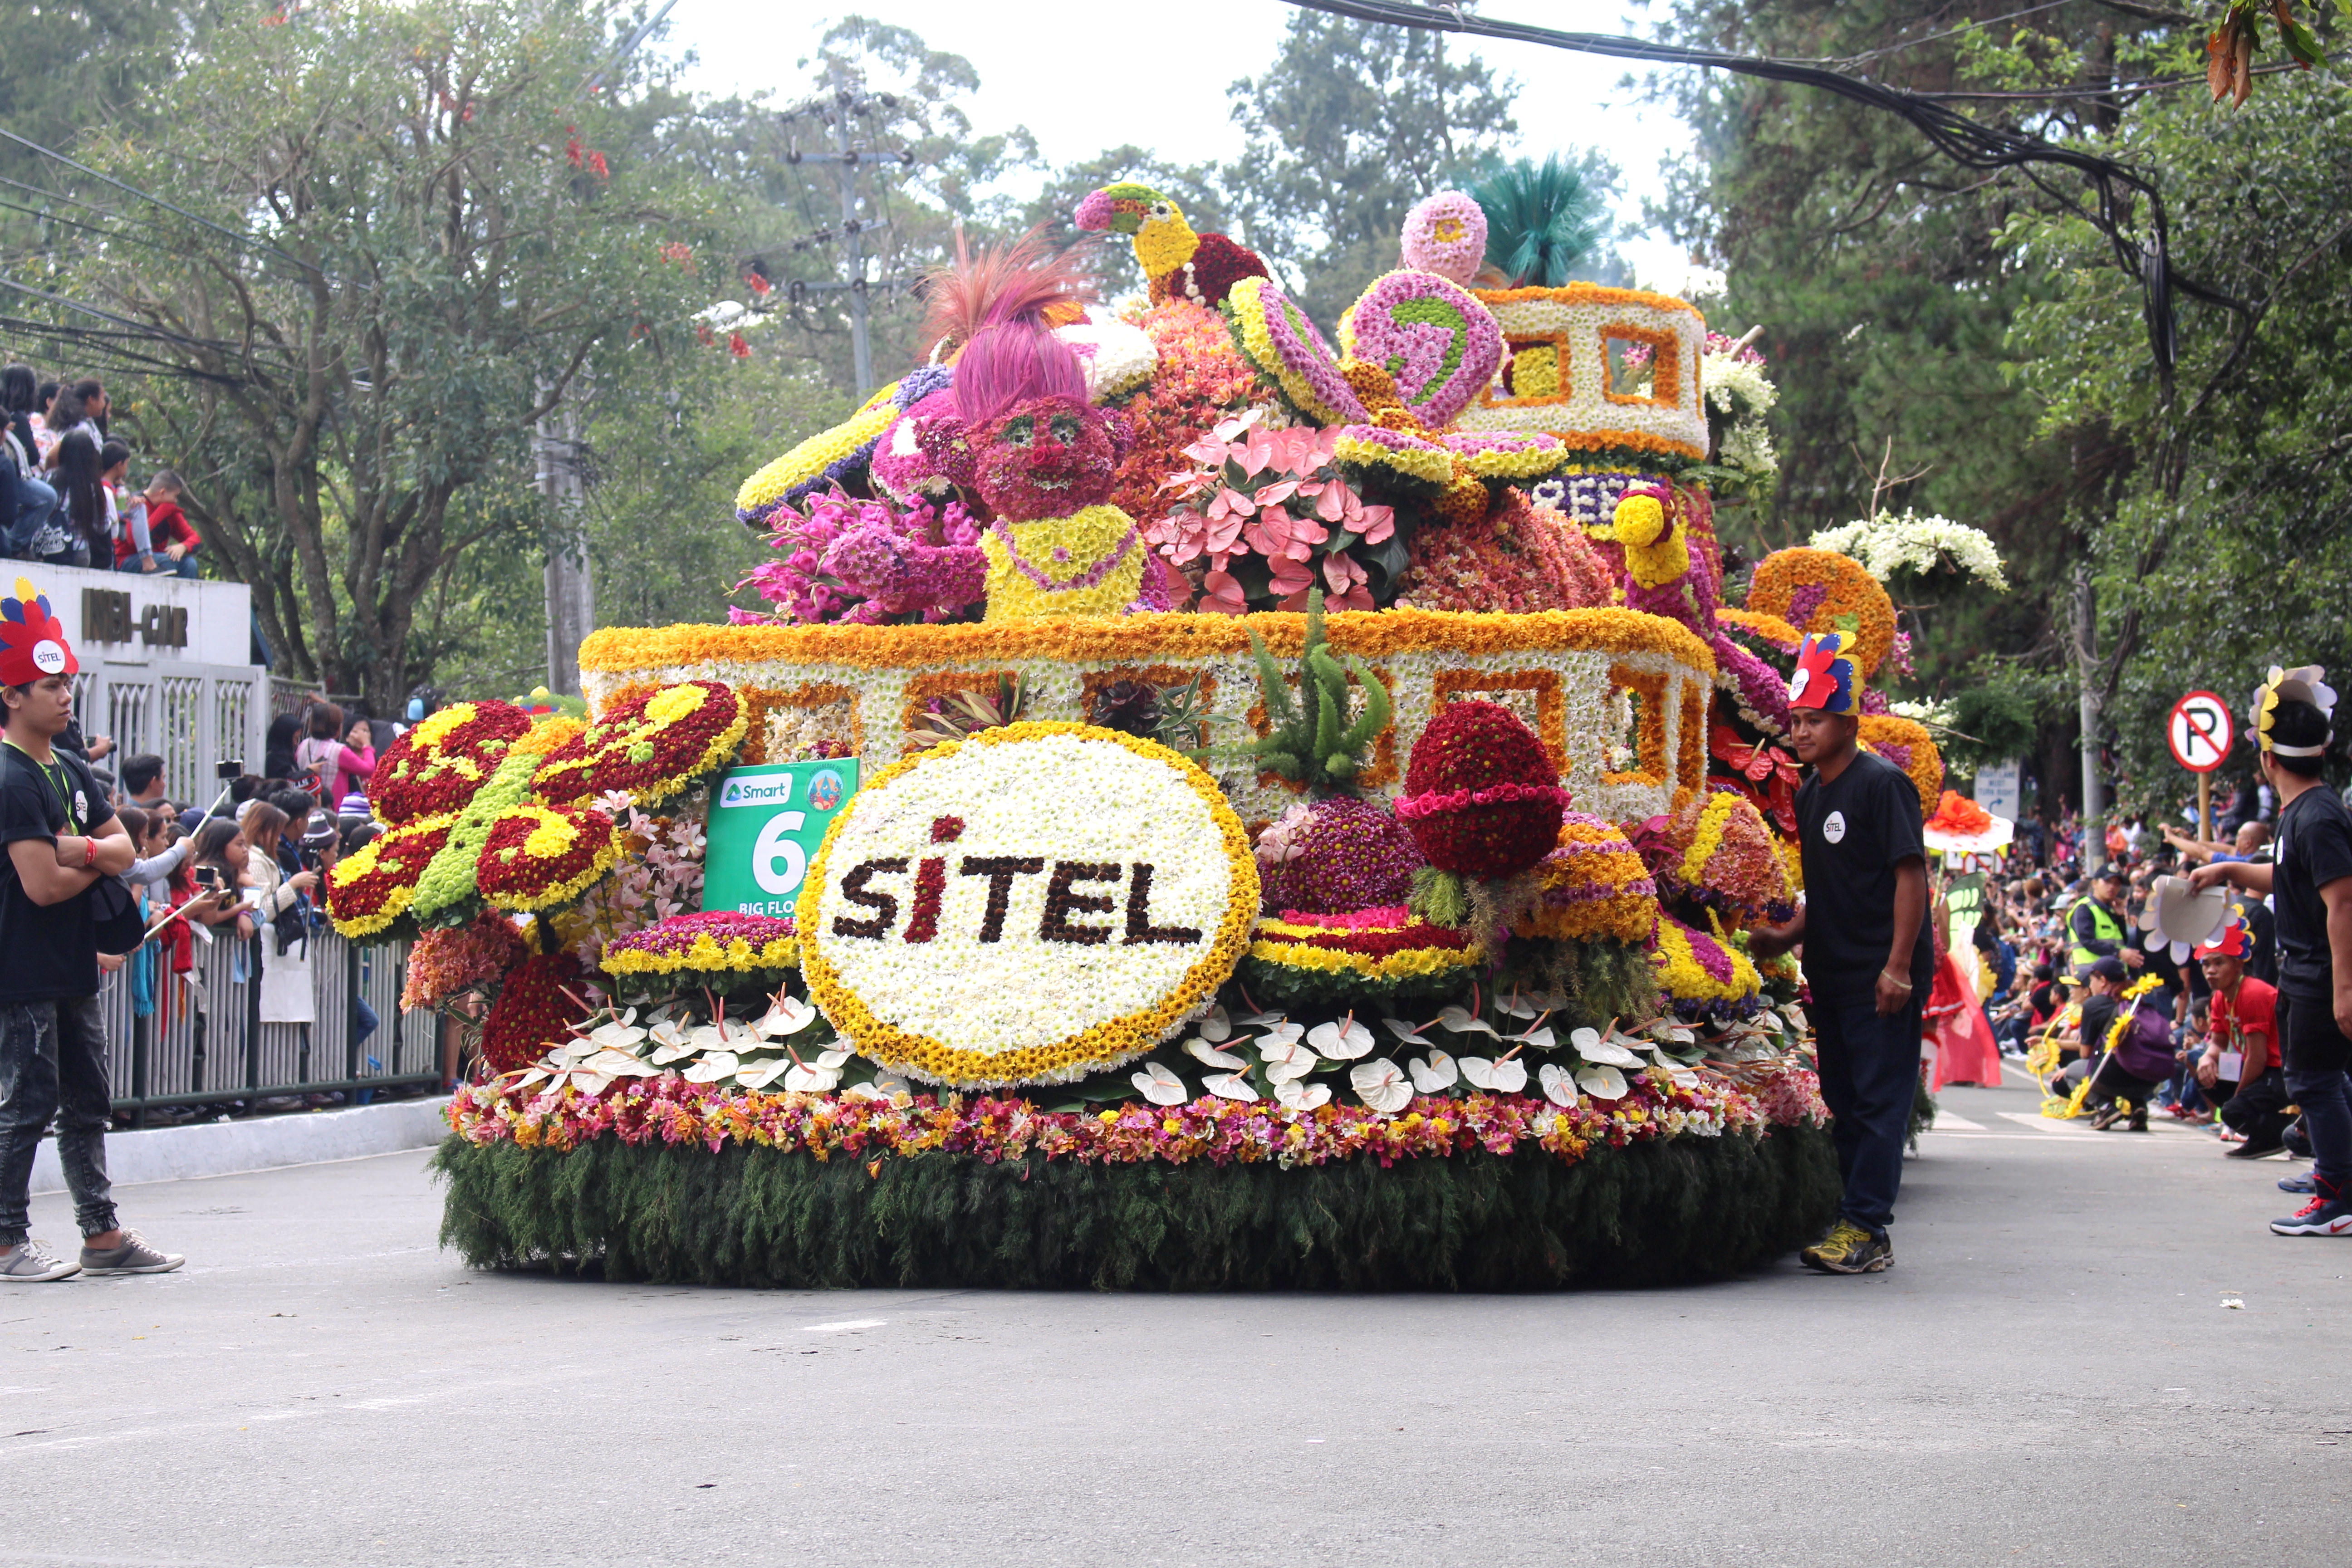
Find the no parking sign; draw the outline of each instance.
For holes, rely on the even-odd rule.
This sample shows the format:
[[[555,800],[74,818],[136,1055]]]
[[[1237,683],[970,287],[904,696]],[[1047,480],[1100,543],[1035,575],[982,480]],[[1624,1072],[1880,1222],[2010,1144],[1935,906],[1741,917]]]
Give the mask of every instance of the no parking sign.
[[[2186,770],[2207,774],[2220,768],[2226,760],[2234,741],[2233,722],[2224,700],[2208,690],[2189,693],[2174,703],[2168,721],[2168,741],[2174,758]]]

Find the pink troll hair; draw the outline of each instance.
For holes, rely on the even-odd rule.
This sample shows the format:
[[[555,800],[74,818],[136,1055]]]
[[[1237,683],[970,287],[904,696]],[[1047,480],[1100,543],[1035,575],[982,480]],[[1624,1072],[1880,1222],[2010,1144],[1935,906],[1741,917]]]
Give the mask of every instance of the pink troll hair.
[[[1083,250],[1053,251],[1040,225],[1007,246],[982,247],[975,256],[958,227],[955,262],[932,269],[924,285],[927,305],[921,340],[934,350],[968,344],[986,327],[1018,321],[1060,326],[1076,318],[1079,307],[1098,298],[1095,282],[1085,268]]]
[[[1073,350],[1042,326],[1023,321],[984,326],[970,341],[957,359],[952,391],[960,418],[975,434],[1019,403],[1044,396],[1062,396],[1083,405],[1088,401],[1084,369]]]

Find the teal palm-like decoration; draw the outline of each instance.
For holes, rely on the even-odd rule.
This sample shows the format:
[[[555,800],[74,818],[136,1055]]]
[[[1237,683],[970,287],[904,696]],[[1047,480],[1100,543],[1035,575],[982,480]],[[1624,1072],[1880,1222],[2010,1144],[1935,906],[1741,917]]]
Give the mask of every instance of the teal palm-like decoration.
[[[1488,221],[1486,263],[1505,276],[1508,287],[1561,287],[1571,281],[1576,271],[1593,263],[1612,226],[1604,198],[1580,169],[1553,154],[1538,165],[1525,158],[1507,164],[1475,185],[1471,192]]]

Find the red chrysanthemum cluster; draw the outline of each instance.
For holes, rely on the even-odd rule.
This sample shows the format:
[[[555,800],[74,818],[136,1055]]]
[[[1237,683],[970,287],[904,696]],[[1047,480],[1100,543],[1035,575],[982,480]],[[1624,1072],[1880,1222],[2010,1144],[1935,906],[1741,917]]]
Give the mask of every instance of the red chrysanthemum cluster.
[[[1559,785],[1557,772],[1535,734],[1508,710],[1488,701],[1463,700],[1448,704],[1433,718],[1412,750],[1404,795],[1397,802],[1397,816],[1407,822],[1426,861],[1435,868],[1475,879],[1503,878],[1531,868],[1554,847],[1569,796]]]
[[[482,1055],[493,1075],[514,1071],[540,1059],[549,1047],[569,1038],[571,1026],[587,1017],[581,968],[568,951],[530,957],[507,975],[501,991],[484,1021],[481,1037]]]
[[[395,826],[463,809],[504,759],[514,742],[531,729],[531,719],[514,704],[483,700],[445,709],[407,730],[379,760],[369,782],[372,810],[380,821]]]
[[[482,898],[497,908],[517,911],[547,910],[573,900],[616,864],[625,845],[614,818],[593,807],[549,808],[528,803],[501,815],[491,824],[478,864],[477,880]]]
[[[747,726],[741,704],[730,686],[714,680],[695,680],[656,689],[622,704],[550,755],[531,779],[533,795],[547,805],[568,805],[615,791],[631,795],[641,805],[655,805],[732,758]]]

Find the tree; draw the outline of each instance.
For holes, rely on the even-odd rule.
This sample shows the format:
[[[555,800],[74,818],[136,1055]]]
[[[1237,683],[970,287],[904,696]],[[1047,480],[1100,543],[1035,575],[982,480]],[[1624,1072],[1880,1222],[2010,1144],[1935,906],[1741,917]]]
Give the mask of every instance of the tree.
[[[1289,16],[1280,51],[1264,74],[1231,85],[1232,116],[1248,138],[1244,156],[1223,174],[1247,241],[1297,289],[1301,303],[1328,331],[1372,279],[1401,265],[1399,237],[1412,205],[1435,190],[1468,181],[1517,129],[1509,110],[1517,87],[1477,60],[1449,56],[1444,36],[1298,10]]]
[[[2126,118],[2117,134],[2118,152],[2161,173],[2171,205],[2175,267],[2212,298],[2182,298],[2177,380],[2169,395],[2148,366],[2136,280],[2118,272],[2104,240],[2074,215],[2020,215],[2003,240],[2047,261],[2061,284],[2054,297],[2019,313],[2011,346],[2047,429],[2103,428],[2135,458],[2116,479],[2111,519],[2094,540],[2102,642],[2101,688],[2117,749],[2145,800],[2171,791],[2182,777],[2166,752],[2164,714],[2181,693],[2204,686],[2242,707],[2251,687],[2271,665],[2326,664],[2334,673],[2352,670],[2352,636],[2343,613],[2352,566],[2352,397],[2342,373],[2352,342],[2342,304],[2352,292],[2352,223],[2342,196],[2352,185],[2352,102],[2326,78],[2295,73],[2273,79],[2234,113],[2213,109],[2201,91],[2152,99]],[[2200,62],[2192,34],[2166,64],[2184,69]]]
[[[1759,324],[1781,398],[1771,415],[1782,476],[1763,515],[1722,514],[1727,536],[1750,552],[1805,542],[1813,531],[1866,515],[1874,501],[1945,514],[1988,530],[2008,559],[2011,593],[1965,586],[1914,608],[1919,679],[1948,693],[2004,680],[2042,694],[2050,672],[2071,667],[2072,570],[2105,522],[2112,484],[2129,455],[2099,424],[2053,425],[2007,361],[2011,321],[2062,289],[2050,253],[2003,240],[2010,218],[2073,199],[2063,180],[2044,190],[2015,171],[1989,177],[1956,166],[1895,118],[1808,88],[1720,73],[1690,73],[1671,94],[1697,132],[1698,153],[1677,171],[1663,218],[1727,272],[1727,296],[1709,314],[1734,333]],[[1685,0],[1668,30],[1685,41],[1786,58],[1818,58],[1918,91],[1996,94],[1961,106],[1973,115],[2092,146],[2115,136],[2125,100],[2080,90],[2126,75],[2168,26],[2160,7],[2078,0],[2033,14],[2032,32],[1998,25],[2013,5],[1972,0],[1930,12],[1882,0],[1824,8],[1790,0]],[[2038,695],[2040,777],[2072,786],[2071,720]]]
[[[522,16],[488,0],[362,1],[225,23],[170,90],[176,109],[167,132],[111,134],[90,150],[99,165],[136,186],[165,191],[210,227],[155,214],[152,233],[170,243],[90,263],[75,280],[80,293],[151,327],[146,349],[174,373],[149,378],[132,405],[146,452],[187,474],[199,530],[253,591],[264,630],[299,674],[389,705],[439,653],[419,622],[469,551],[539,543],[543,516],[525,494],[536,422],[578,391],[656,375],[693,344],[691,316],[710,299],[697,260],[717,251],[727,193],[692,169],[661,156],[666,123],[684,107],[638,66],[591,95],[582,84],[609,59],[624,16],[604,0],[551,4]]]

